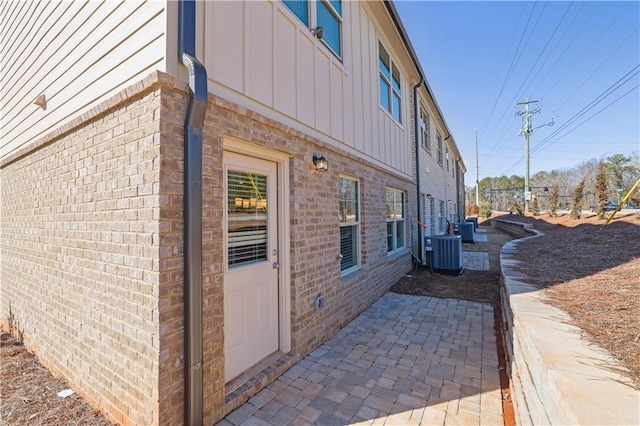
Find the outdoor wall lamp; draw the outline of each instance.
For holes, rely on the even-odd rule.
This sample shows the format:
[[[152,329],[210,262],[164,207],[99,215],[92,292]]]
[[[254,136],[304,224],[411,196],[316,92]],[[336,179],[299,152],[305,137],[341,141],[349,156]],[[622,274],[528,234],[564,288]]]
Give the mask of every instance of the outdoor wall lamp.
[[[311,32],[316,38],[321,39],[323,38],[323,28],[322,26],[318,26],[314,28],[313,28],[310,30]]]
[[[314,155],[313,158],[313,163],[315,166],[317,171],[324,172],[328,171],[328,162],[325,157],[321,155],[320,157]]]

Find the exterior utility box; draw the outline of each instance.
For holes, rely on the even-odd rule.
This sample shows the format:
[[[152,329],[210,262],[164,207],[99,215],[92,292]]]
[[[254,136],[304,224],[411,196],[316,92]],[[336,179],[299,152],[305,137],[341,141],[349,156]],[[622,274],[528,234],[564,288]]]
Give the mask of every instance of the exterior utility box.
[[[462,243],[474,243],[474,224],[471,222],[462,222],[456,224],[459,234],[462,238]]]
[[[432,255],[432,268],[434,272],[450,275],[459,275],[463,273],[462,238],[460,235],[439,235],[435,236],[430,236]]]

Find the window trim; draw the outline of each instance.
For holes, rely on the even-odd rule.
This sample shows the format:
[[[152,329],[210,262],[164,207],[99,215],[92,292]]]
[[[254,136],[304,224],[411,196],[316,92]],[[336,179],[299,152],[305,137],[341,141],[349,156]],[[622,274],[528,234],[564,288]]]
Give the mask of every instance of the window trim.
[[[402,124],[403,115],[402,114],[403,99],[402,92],[402,74],[388,51],[379,39],[378,60],[378,72],[379,78],[378,82],[379,96],[379,104],[382,109],[391,116],[391,118],[399,124]],[[380,81],[382,80],[388,88],[388,100],[389,110],[382,104],[382,94],[380,90]],[[389,64],[389,77],[387,78],[380,65],[382,61],[381,54],[383,51],[388,58]],[[396,112],[393,105],[396,94],[399,101],[398,104],[397,118],[396,116]],[[397,84],[398,88],[395,87],[394,82],[394,70],[397,74],[398,78]]]
[[[431,135],[430,116],[427,110],[421,104],[420,109],[421,109],[420,113],[421,145],[430,155],[431,153]]]
[[[390,250],[387,243],[387,254],[389,255],[397,252],[402,249],[406,248],[406,192],[402,190],[391,187],[387,187],[385,193],[385,205],[387,208],[387,216],[386,220],[387,226],[391,223],[393,223],[392,243],[392,247]],[[400,195],[400,203],[402,215],[401,218],[396,218],[395,214],[390,219],[388,208],[389,207],[387,198],[390,191],[393,195],[393,200],[392,202],[394,207],[398,205],[398,201],[397,196]],[[397,226],[400,222],[403,224],[403,243],[400,247],[398,244],[398,237]],[[395,211],[392,207],[392,212]]]
[[[343,11],[338,12],[330,0],[301,0],[307,2],[307,24],[283,1],[280,2],[288,12],[296,18],[300,23],[311,31],[318,27],[318,10],[319,4],[323,5],[331,15],[335,18],[338,25],[338,44],[339,52],[337,52],[325,41],[324,37],[319,39],[331,52],[337,58],[342,62],[343,61],[344,43],[344,30],[343,32],[344,20]],[[342,0],[339,0],[341,4],[342,9]]]
[[[437,134],[437,161],[440,166],[443,167],[443,142],[442,137],[438,131]]]
[[[342,222],[339,211],[339,225],[340,229],[347,227],[351,227],[355,228],[355,237],[357,246],[354,254],[356,258],[353,266],[350,267],[343,270],[341,264],[340,269],[341,276],[347,275],[361,268],[361,249],[362,245],[361,222],[361,204],[360,197],[361,199],[360,181],[359,179],[343,175],[339,175],[338,200],[340,204],[341,199],[340,194],[340,181],[344,179],[355,182],[357,195],[356,194],[357,208],[356,212],[357,220],[354,222]],[[337,208],[340,208],[339,204]]]
[[[446,151],[446,156],[445,154],[446,162],[446,169],[448,173],[450,171],[449,156],[449,151],[447,146]]]

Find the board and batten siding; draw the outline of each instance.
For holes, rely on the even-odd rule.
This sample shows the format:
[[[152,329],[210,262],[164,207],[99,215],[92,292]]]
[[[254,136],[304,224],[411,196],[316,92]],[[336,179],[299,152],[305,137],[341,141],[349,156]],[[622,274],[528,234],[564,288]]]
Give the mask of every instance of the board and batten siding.
[[[0,3],[0,58],[0,158],[4,158],[33,142],[127,86],[140,80],[156,69],[165,71],[167,17],[164,1],[108,1],[104,2],[84,1],[43,1],[25,2],[9,1]],[[41,108],[33,103],[42,93],[46,97],[46,108]]]
[[[398,123],[380,107],[379,93],[378,48],[380,30],[359,2],[343,2],[342,59],[336,57],[324,43],[313,36],[309,29],[279,1],[262,0],[246,2],[204,2],[204,19],[200,21],[199,41],[209,79],[209,89],[212,93],[231,100],[299,130],[318,137],[327,143],[373,161],[407,177],[413,174],[410,109],[409,104],[411,87],[405,76],[402,77],[402,124]],[[395,61],[394,51],[388,49]]]

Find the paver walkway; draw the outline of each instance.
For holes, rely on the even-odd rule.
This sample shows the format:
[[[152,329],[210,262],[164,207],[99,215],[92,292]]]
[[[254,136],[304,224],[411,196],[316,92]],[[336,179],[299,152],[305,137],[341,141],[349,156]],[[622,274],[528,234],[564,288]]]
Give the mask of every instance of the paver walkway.
[[[485,234],[475,234],[474,236],[474,240],[476,243],[481,242],[487,242],[487,235]]]
[[[463,251],[463,265],[465,270],[480,270],[489,271],[490,269],[488,252],[479,252]]]
[[[328,341],[220,422],[219,425],[308,425],[344,425],[351,424],[374,425],[419,425],[503,425],[493,310],[491,304],[388,293]]]

